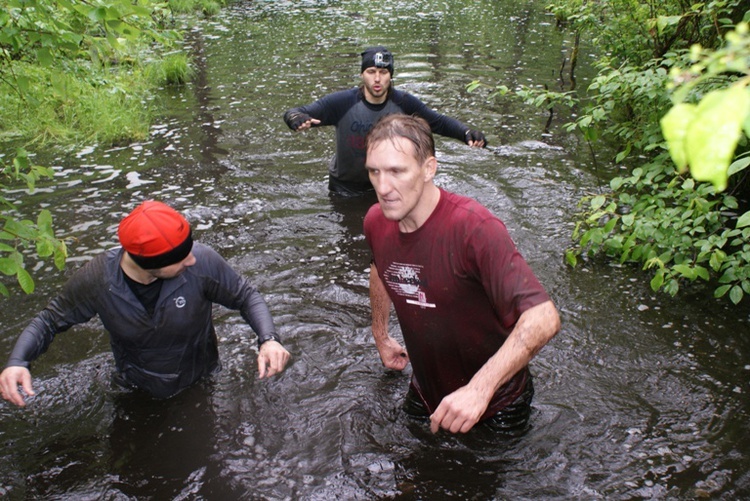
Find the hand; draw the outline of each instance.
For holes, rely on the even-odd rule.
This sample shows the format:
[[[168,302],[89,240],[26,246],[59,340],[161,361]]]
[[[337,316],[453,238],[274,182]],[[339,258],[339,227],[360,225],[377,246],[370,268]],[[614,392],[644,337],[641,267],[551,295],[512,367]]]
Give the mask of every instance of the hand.
[[[25,402],[17,387],[21,385],[25,393],[29,396],[34,396],[35,394],[32,387],[30,371],[24,367],[18,366],[9,366],[0,375],[0,393],[4,399],[20,407],[25,407]]]
[[[381,342],[376,344],[382,362],[385,367],[394,370],[403,370],[409,362],[409,358],[405,349],[392,337],[388,336]]]
[[[302,131],[311,128],[313,124],[320,124],[320,120],[312,118],[308,115],[303,113],[299,113],[291,119],[290,123],[290,127],[295,131]]]
[[[291,356],[289,353],[281,344],[274,340],[270,340],[261,344],[258,356],[258,366],[259,378],[270,377],[283,371]]]
[[[430,417],[431,424],[430,428],[432,433],[436,433],[441,428],[453,433],[467,433],[479,420],[487,408],[489,400],[484,394],[466,385],[444,397],[435,411]]]
[[[465,139],[466,144],[472,147],[477,147],[482,148],[487,146],[487,142],[485,137],[482,132],[469,129],[465,134]]]

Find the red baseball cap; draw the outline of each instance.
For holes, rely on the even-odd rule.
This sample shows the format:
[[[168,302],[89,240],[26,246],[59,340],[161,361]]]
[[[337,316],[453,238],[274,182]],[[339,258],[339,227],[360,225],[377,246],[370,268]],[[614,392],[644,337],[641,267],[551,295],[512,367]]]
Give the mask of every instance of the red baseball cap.
[[[185,259],[192,249],[192,235],[189,223],[182,215],[164,203],[156,201],[145,201],[137,207],[119,223],[118,234],[121,245],[141,268],[148,269],[157,269],[177,263]]]

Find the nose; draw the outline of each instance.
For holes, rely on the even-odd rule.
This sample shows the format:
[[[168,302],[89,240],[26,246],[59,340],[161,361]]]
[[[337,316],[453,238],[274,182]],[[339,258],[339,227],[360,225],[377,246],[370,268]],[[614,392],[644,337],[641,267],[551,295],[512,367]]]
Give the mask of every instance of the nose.
[[[391,186],[387,176],[382,172],[377,174],[371,174],[370,179],[373,186],[375,190],[377,195],[383,196],[390,192]]]

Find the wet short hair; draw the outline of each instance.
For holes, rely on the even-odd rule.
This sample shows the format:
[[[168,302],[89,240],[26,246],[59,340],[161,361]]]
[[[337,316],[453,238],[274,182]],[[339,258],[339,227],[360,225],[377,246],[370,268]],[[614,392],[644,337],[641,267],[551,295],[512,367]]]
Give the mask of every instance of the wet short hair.
[[[414,156],[420,164],[427,160],[430,156],[435,156],[435,144],[430,125],[422,118],[414,115],[390,114],[381,118],[366,136],[366,152],[375,145],[387,140],[392,141],[398,137],[404,138],[411,142],[414,148]]]

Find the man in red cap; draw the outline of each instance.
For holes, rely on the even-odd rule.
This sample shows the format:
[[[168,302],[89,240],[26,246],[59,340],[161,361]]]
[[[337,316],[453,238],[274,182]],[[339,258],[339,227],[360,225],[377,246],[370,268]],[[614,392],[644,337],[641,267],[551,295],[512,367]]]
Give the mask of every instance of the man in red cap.
[[[0,392],[3,398],[19,406],[26,404],[18,389],[19,384],[27,395],[34,396],[29,369],[29,364],[47,350],[55,335],[98,315],[109,334],[115,363],[114,380],[122,386],[140,389],[160,399],[173,396],[200,379],[220,369],[217,340],[212,320],[212,304],[216,303],[239,311],[257,335],[259,344],[258,369],[261,379],[282,372],[291,356],[280,343],[269,309],[257,289],[231,268],[221,256],[209,247],[193,241],[189,222],[175,210],[161,202],[145,201],[120,222],[118,234],[122,246],[102,253],[76,272],[56,298],[32,320],[20,336],[0,377]]]

